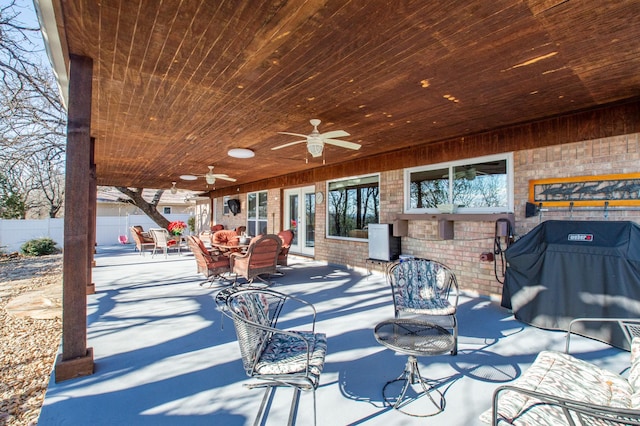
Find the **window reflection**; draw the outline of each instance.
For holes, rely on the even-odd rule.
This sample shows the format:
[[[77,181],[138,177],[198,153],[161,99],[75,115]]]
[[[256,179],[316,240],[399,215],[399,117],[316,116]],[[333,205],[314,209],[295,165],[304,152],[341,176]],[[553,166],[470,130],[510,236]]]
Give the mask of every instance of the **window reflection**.
[[[341,237],[368,238],[367,225],[371,223],[379,223],[379,179],[376,175],[331,182],[329,183],[327,200],[328,216],[328,235]]]
[[[492,161],[472,162],[445,167],[439,166],[430,169],[427,167],[411,171],[408,176],[409,188],[409,209],[434,209],[440,204],[454,204],[460,209],[486,210],[507,209],[509,204],[508,171],[507,158],[500,158]]]

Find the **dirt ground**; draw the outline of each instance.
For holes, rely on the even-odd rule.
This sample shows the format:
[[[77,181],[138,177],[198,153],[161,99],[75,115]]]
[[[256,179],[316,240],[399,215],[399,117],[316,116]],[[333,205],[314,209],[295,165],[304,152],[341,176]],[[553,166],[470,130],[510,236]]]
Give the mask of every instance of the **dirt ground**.
[[[0,256],[0,425],[36,425],[60,342],[62,330],[61,312],[62,286],[62,255],[51,255],[42,257]]]

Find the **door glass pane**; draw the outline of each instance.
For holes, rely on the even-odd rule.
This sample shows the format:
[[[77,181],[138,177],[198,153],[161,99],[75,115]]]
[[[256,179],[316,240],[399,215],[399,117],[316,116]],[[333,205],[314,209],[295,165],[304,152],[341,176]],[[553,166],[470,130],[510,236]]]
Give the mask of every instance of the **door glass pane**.
[[[254,236],[267,233],[267,191],[251,193],[247,194],[247,232],[250,236]]]
[[[305,238],[305,247],[314,247],[315,243],[315,193],[306,193],[305,196]]]
[[[260,234],[267,234],[268,230],[267,225],[267,220],[259,220],[257,224],[258,225],[259,233]]]
[[[258,210],[257,215],[258,219],[263,219],[266,223],[267,215],[267,192],[261,192],[259,193],[258,194]]]
[[[257,193],[250,193],[249,195],[248,193],[247,213],[247,217],[250,218],[256,218]]]
[[[294,233],[294,238],[291,245],[298,245],[298,228],[297,219],[299,200],[299,196],[296,194],[289,196],[288,203],[288,208],[289,216],[285,225],[285,229],[291,229]]]
[[[258,234],[256,230],[257,222],[256,220],[248,220],[247,223],[247,235],[251,236],[255,236]]]

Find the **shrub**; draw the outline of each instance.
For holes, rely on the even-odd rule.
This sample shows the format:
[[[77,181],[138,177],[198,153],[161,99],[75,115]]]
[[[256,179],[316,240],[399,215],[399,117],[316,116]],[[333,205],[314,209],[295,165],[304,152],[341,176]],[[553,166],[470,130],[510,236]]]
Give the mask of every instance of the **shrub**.
[[[49,238],[40,238],[38,239],[33,239],[26,242],[21,246],[21,251],[24,255],[31,256],[40,256],[53,254],[59,252],[56,246],[56,242]]]
[[[195,218],[194,216],[190,216],[187,222],[190,232],[193,233],[195,232]]]

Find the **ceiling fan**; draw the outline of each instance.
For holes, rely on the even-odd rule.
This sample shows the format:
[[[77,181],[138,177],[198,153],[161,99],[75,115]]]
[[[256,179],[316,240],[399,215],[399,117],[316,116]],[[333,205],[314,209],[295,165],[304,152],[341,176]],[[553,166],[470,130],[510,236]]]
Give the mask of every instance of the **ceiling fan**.
[[[234,182],[237,180],[235,178],[231,178],[225,174],[217,174],[213,173],[214,166],[208,166],[209,172],[205,174],[195,175],[182,175],[179,177],[183,180],[191,181],[195,180],[199,177],[205,177],[206,182],[211,185],[215,184],[217,178],[218,179]]]
[[[471,166],[462,170],[456,171],[454,175],[454,179],[461,179],[463,178],[467,180],[473,180],[475,179],[477,175],[485,175],[486,173],[478,171],[475,167]]]
[[[277,132],[281,134],[296,136],[306,138],[272,148],[272,150],[275,150],[287,147],[300,143],[306,142],[308,152],[314,157],[318,157],[322,155],[324,146],[326,144],[334,145],[344,148],[355,150],[359,150],[362,145],[355,143],[333,138],[349,136],[351,135],[343,130],[337,130],[324,133],[319,133],[317,126],[322,122],[318,119],[311,119],[310,122],[313,127],[313,129],[311,133],[307,135],[287,132]]]

